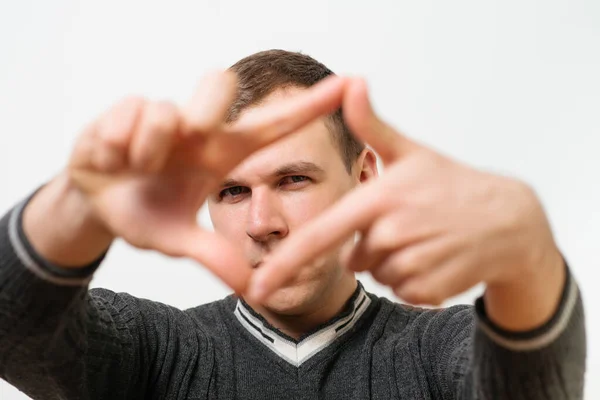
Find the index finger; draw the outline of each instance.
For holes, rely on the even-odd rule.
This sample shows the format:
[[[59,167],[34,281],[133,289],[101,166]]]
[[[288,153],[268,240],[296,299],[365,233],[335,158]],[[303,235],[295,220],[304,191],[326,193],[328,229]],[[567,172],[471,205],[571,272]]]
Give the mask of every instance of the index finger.
[[[187,137],[201,135],[205,135],[218,130],[225,119],[230,106],[235,96],[237,88],[237,77],[232,71],[215,71],[204,76],[200,81],[197,88],[189,102],[185,106],[182,111],[182,134]]]
[[[258,302],[263,300],[293,277],[297,271],[310,262],[324,255],[340,246],[358,230],[364,230],[377,215],[380,207],[376,207],[380,197],[375,195],[372,186],[377,182],[373,181],[358,188],[344,197],[329,209],[305,225],[297,232],[289,237],[271,254],[254,274],[249,285],[248,296]]]
[[[343,97],[346,79],[338,76],[331,76],[309,88],[304,89],[297,93],[289,96],[278,102],[260,109],[256,109],[253,113],[243,114],[238,121],[234,122],[226,131],[232,134],[244,136],[252,148],[251,151],[264,147],[285,136],[296,131],[319,117],[332,113],[341,106]]]

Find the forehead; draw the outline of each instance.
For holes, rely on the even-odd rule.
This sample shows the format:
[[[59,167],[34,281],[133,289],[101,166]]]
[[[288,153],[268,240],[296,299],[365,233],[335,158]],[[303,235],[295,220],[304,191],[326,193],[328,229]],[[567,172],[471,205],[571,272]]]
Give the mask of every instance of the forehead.
[[[252,174],[276,169],[281,165],[302,161],[316,163],[325,169],[333,163],[342,163],[339,153],[333,141],[331,133],[326,123],[327,117],[323,116],[315,120],[296,131],[260,150],[252,154],[230,173],[229,176]],[[244,110],[241,114],[243,115],[255,113],[262,108],[271,105],[305,89],[297,88],[278,89],[269,95],[259,104]]]

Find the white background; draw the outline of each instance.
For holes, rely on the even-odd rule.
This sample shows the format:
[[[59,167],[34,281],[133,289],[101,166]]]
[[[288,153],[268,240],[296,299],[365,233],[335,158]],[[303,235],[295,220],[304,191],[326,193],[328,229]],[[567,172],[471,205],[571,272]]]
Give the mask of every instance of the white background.
[[[125,94],[139,94],[183,102],[190,95],[198,78],[207,70],[226,67],[241,58],[262,49],[277,48],[307,52],[339,73],[362,75],[368,79],[376,107],[386,119],[415,138],[475,166],[521,177],[533,185],[546,206],[558,241],[569,260],[582,289],[587,312],[588,346],[587,399],[600,399],[600,297],[597,285],[600,241],[600,139],[600,2],[596,1],[333,1],[132,1],[0,0],[0,210],[6,210],[63,167],[75,138],[83,125]],[[220,298],[229,291],[197,265],[135,250],[117,242],[92,284],[185,307]],[[2,381],[0,385],[0,400],[27,398],[22,394]],[[383,295],[389,293],[363,276],[367,289]],[[477,290],[455,299],[459,302],[472,302]],[[206,212],[201,219],[209,225]]]

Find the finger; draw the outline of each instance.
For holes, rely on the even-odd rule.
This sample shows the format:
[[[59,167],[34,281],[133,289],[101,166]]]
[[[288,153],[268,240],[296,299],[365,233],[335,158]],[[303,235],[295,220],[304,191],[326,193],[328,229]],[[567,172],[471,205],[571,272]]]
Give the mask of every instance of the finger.
[[[345,268],[357,272],[368,270],[382,262],[389,253],[390,252],[383,252],[368,248],[368,241],[364,238],[369,235],[370,227],[361,235],[361,238],[356,242],[352,248],[346,249],[346,251],[343,255],[343,264]]]
[[[203,135],[213,132],[219,129],[225,121],[230,108],[237,91],[237,78],[234,72],[228,71],[219,71],[208,74],[202,78],[192,98],[183,109],[183,131],[184,136]]]
[[[394,289],[394,293],[402,299],[413,304],[422,304],[439,305],[444,301],[469,289],[477,284],[482,280],[478,272],[478,266],[473,263],[471,259],[462,254],[448,260],[438,267],[423,275],[418,275],[402,283]]]
[[[398,286],[404,281],[416,276],[425,274],[441,265],[447,260],[453,257],[457,252],[457,248],[447,238],[436,238],[410,245],[402,250],[392,253],[379,264],[370,270],[374,279],[383,284],[394,287]]]
[[[150,102],[145,106],[141,116],[140,121],[133,137],[129,151],[130,163],[133,168],[147,172],[155,172],[160,170],[166,162],[177,139],[180,117],[177,108],[172,104],[168,102]]]
[[[360,232],[355,232],[353,241],[349,241],[344,244],[340,252],[339,258],[341,265],[347,268],[355,246],[357,245],[360,240],[361,236]]]
[[[238,121],[232,124],[228,131],[233,134],[244,137],[250,145],[252,152],[296,131],[305,125],[320,117],[330,114],[340,107],[346,82],[344,78],[332,76],[311,87],[289,96],[279,102],[257,110],[251,113],[243,114]]]
[[[115,147],[122,148],[127,148],[139,117],[147,101],[140,97],[131,96],[124,99],[118,103],[99,121],[98,128],[98,137],[108,144]]]
[[[347,267],[351,270],[359,272],[371,269],[380,264],[390,253],[398,251],[407,246],[434,237],[440,233],[440,225],[431,223],[432,214],[425,216],[421,213],[412,209],[409,211],[401,211],[378,219],[373,224],[365,233],[359,242],[355,247],[350,257]]]
[[[371,146],[380,156],[385,164],[390,163],[421,147],[401,134],[380,119],[374,112],[368,97],[368,91],[366,83],[361,79],[353,79],[348,85],[343,103],[344,117],[350,129],[358,138]]]
[[[73,169],[92,169],[96,170],[94,158],[94,152],[97,148],[97,142],[95,136],[97,129],[98,122],[95,121],[86,127],[81,135],[77,138],[69,163],[69,167]]]
[[[89,168],[104,172],[113,172],[126,166],[127,160],[127,150],[131,136],[138,119],[144,103],[143,99],[135,97],[128,97],[113,106],[93,123],[88,126],[77,140],[70,163],[73,168]]]
[[[382,196],[375,196],[373,188],[374,182],[365,184],[344,197],[314,220],[308,222],[298,231],[283,241],[253,276],[248,296],[256,301],[262,301],[275,290],[280,287],[293,277],[301,267],[339,247],[357,231],[362,231],[367,227],[370,221],[376,218],[380,208],[378,204]]]
[[[173,233],[161,234],[153,247],[164,254],[175,257],[185,257],[195,260],[207,268],[235,291],[240,294],[244,292],[252,272],[251,266],[240,251],[224,238],[217,234],[204,230],[194,225],[188,229]]]
[[[97,171],[111,173],[123,168],[127,165],[127,159],[128,155],[127,150],[145,104],[145,100],[137,97],[130,97],[121,101],[100,120],[97,126],[97,130],[94,143],[95,148],[93,158]]]
[[[102,191],[105,188],[116,183],[121,180],[127,179],[127,174],[109,174],[95,170],[92,170],[88,168],[69,168],[69,176],[75,185],[84,192],[89,194],[98,193]]]

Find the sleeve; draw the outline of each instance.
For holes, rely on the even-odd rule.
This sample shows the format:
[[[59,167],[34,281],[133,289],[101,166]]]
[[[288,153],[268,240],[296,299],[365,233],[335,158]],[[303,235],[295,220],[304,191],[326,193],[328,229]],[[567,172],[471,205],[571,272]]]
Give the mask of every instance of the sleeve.
[[[455,312],[444,312],[430,319],[422,344],[421,353],[433,392],[441,399],[565,399],[582,399],[584,382],[586,355],[586,342],[582,299],[574,278],[569,271],[557,310],[552,318],[542,326],[529,332],[512,332],[504,330],[494,324],[486,315],[483,297],[476,299],[475,308],[459,309]]]
[[[95,270],[102,262],[104,255],[87,267],[75,270],[52,265],[37,255],[25,236],[21,224],[22,212],[27,200],[0,219],[0,377],[35,399],[132,399],[143,398],[155,389],[152,385],[164,379],[178,373],[169,370],[169,365],[176,365],[173,359],[172,346],[177,346],[177,330],[182,330],[180,312],[165,305],[102,289],[88,290],[88,284]],[[189,355],[198,349],[188,349]]]

